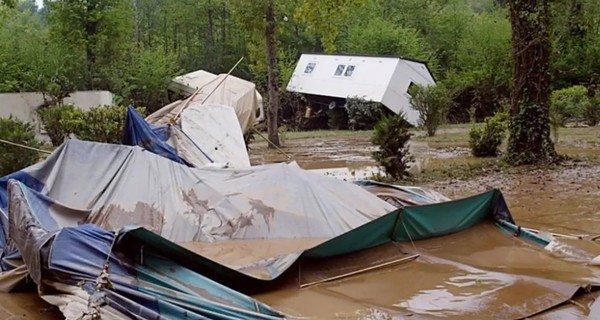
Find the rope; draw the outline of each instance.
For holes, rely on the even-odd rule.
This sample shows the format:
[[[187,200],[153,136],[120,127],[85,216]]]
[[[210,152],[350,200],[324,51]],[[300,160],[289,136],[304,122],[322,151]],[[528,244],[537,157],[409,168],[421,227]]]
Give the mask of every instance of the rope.
[[[407,234],[412,245],[414,249],[417,253],[420,253],[413,240],[403,220],[402,223],[403,226]]]
[[[10,145],[19,147],[35,151],[42,153],[49,154],[53,153],[49,151],[36,148],[21,144],[16,143],[2,139],[0,139],[0,142],[3,143]]]

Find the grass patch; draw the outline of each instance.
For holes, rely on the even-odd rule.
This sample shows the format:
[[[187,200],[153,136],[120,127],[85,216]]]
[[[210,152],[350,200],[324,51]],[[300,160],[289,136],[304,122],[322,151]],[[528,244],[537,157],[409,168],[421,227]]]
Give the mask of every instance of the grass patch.
[[[412,182],[419,184],[420,183],[435,181],[458,179],[468,179],[488,174],[504,172],[509,167],[499,158],[486,158],[464,157],[446,159],[427,159],[421,172],[411,177]]]

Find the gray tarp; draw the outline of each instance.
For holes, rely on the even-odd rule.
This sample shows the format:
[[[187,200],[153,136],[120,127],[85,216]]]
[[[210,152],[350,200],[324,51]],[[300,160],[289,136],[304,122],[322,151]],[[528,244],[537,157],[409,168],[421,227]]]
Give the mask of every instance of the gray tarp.
[[[73,209],[66,215],[55,214],[53,218],[61,224],[57,228],[79,222],[96,224],[110,230],[132,224],[142,226],[174,242],[263,239],[262,240],[306,238],[325,240],[351,230],[391,211],[395,208],[359,186],[302,170],[295,163],[259,166],[241,170],[190,168],[149,152],[141,148],[71,140],[66,142],[45,161],[23,170],[20,174],[40,182],[41,193],[56,201],[50,208],[58,213],[66,207],[80,209],[80,212]],[[306,248],[302,245],[292,251],[301,251]],[[310,248],[316,244],[312,241],[305,246]]]

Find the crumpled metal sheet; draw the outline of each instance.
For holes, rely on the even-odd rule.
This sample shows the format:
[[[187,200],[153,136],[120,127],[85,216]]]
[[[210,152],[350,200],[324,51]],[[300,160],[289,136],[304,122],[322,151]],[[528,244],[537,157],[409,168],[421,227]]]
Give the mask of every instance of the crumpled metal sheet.
[[[402,186],[384,183],[368,180],[359,180],[354,182],[356,184],[361,186],[365,189],[398,208],[402,208],[408,206],[423,205],[442,202],[450,201],[451,199],[434,190],[420,187],[406,186]]]

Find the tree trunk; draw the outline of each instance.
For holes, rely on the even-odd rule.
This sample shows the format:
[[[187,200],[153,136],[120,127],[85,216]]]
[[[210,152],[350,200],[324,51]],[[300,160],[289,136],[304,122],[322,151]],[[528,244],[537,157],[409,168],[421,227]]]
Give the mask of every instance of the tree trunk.
[[[553,162],[558,158],[553,143],[550,137],[549,109],[549,101],[551,76],[550,71],[550,51],[551,47],[548,30],[550,17],[548,0],[509,0],[512,31],[512,43],[513,69],[511,103],[511,118],[507,160],[514,165],[545,163]]]
[[[274,0],[269,0],[266,15],[267,26],[265,32],[268,76],[268,96],[267,119],[267,124],[268,138],[275,146],[280,146],[278,131],[278,113],[279,103],[278,80],[276,37],[277,27],[275,19],[275,7]]]

